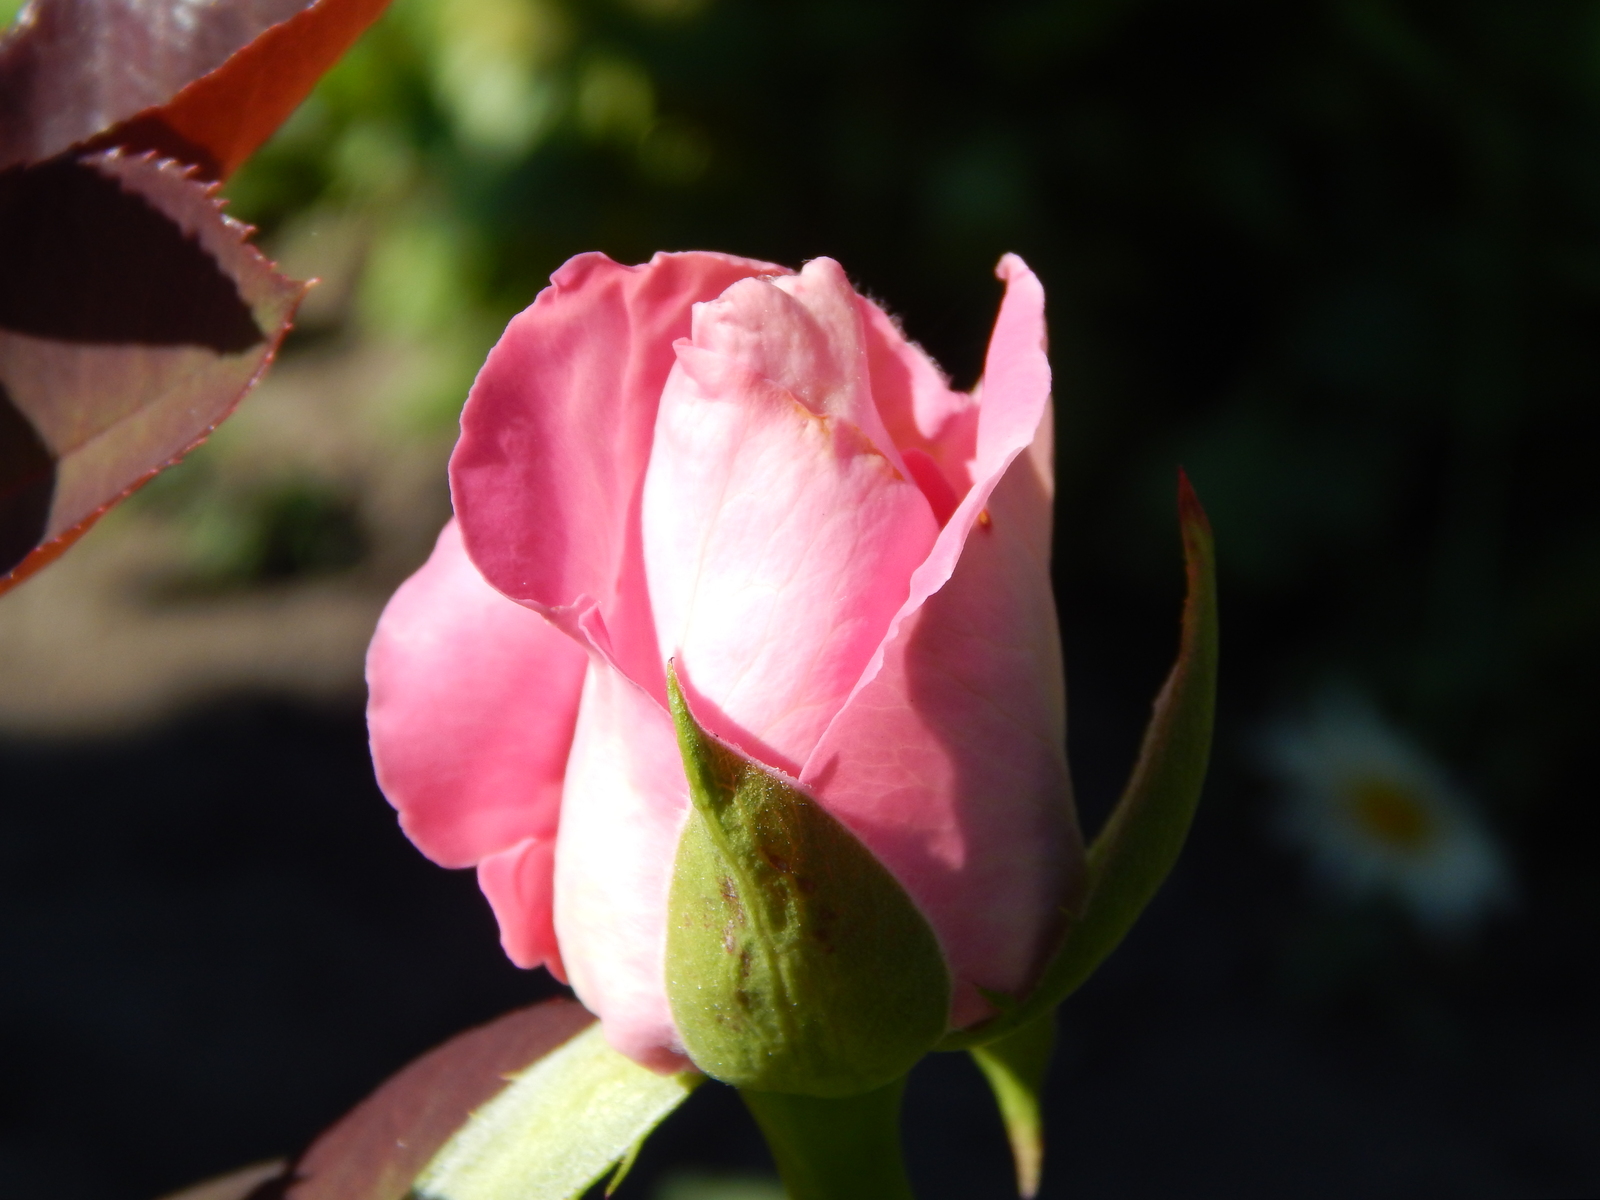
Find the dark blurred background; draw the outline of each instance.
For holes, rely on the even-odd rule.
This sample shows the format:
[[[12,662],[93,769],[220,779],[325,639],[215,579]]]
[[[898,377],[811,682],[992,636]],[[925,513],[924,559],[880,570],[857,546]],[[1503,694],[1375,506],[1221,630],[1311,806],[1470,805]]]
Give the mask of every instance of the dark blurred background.
[[[966,387],[978,378],[1004,251],[1021,252],[1047,286],[1059,426],[1056,573],[1068,659],[1073,772],[1090,829],[1114,801],[1174,646],[1182,577],[1173,502],[1176,465],[1187,467],[1218,531],[1225,664],[1214,768],[1188,852],[1141,926],[1062,1013],[1062,1048],[1052,1079],[1046,1196],[1573,1197],[1600,1195],[1600,894],[1595,683],[1600,667],[1600,4],[1589,0],[1062,0],[968,4],[879,0],[401,0],[228,190],[288,266],[327,279],[283,357],[283,378],[339,377],[361,401],[349,437],[422,455],[429,481],[388,559],[369,475],[288,463],[277,478],[229,493],[223,437],[171,474],[104,542],[140,521],[176,522],[190,557],[139,604],[276,603],[295,588],[392,587],[443,519],[442,456],[471,371],[502,326],[570,253],[598,248],[631,263],[660,248],[715,248],[790,264],[830,254]],[[22,600],[47,574],[0,603],[0,660],[12,653],[0,767],[0,1200],[144,1200],[213,1172],[293,1150],[407,1059],[462,1027],[551,990],[505,963],[471,875],[434,869],[405,844],[370,776],[355,671],[305,687],[266,664],[75,723],[65,700],[35,721],[31,698],[60,692],[49,655],[18,674]],[[1361,873],[1361,845],[1284,841],[1284,816],[1316,782],[1263,772],[1262,729],[1310,739],[1319,695],[1360,695],[1369,733],[1327,734],[1325,759],[1385,738],[1445,780],[1416,803],[1469,825],[1502,880],[1442,932],[1402,879]],[[1000,1125],[969,1062],[944,1055],[916,1076],[907,1120],[914,1172],[927,1198],[1010,1195]],[[651,1142],[626,1196],[763,1196],[764,1151],[730,1093],[706,1089]],[[78,673],[96,690],[100,650]],[[341,652],[358,664],[362,625]]]

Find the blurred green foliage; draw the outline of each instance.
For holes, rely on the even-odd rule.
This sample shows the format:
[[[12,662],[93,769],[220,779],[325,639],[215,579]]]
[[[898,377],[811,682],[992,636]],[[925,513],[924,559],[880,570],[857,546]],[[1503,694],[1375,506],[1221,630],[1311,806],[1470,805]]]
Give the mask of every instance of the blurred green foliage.
[[[276,238],[330,214],[357,214],[367,233],[350,319],[363,329],[439,347],[440,371],[409,403],[444,418],[499,328],[568,254],[596,248],[635,262],[659,248],[711,247],[792,264],[828,253],[892,309],[962,384],[975,380],[997,291],[989,272],[1002,251],[1022,252],[1048,287],[1061,419],[1059,569],[1075,681],[1136,721],[1164,661],[1178,583],[1171,503],[1173,465],[1186,463],[1217,524],[1225,594],[1225,736],[1333,675],[1361,682],[1452,764],[1524,855],[1536,886],[1597,909],[1586,849],[1597,833],[1587,766],[1600,661],[1600,520],[1590,476],[1600,425],[1600,5],[1591,0],[1003,0],[981,5],[905,0],[396,0],[392,10],[230,188],[236,210]]]
[[[239,482],[217,478],[222,470],[214,455],[200,455],[152,480],[139,495],[140,511],[163,514],[175,522],[186,546],[185,569],[174,578],[157,580],[154,591],[162,600],[192,599],[229,591],[336,573],[359,564],[368,548],[355,497],[309,473],[282,472],[268,479]]]

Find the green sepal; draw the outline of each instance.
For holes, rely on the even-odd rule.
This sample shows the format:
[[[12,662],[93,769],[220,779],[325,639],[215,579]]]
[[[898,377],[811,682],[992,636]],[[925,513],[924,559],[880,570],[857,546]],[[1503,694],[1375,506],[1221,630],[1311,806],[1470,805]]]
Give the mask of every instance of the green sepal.
[[[609,1048],[597,1023],[537,1062],[482,1108],[445,1144],[412,1185],[412,1200],[574,1200],[633,1150],[689,1094],[703,1078],[692,1072],[666,1076],[652,1072]]]
[[[1049,1012],[1083,983],[1122,939],[1168,875],[1184,844],[1199,800],[1211,749],[1218,659],[1218,628],[1214,542],[1209,522],[1185,474],[1179,473],[1179,512],[1188,584],[1177,660],[1157,698],[1132,775],[1118,803],[1086,854],[1087,893],[1080,914],[1069,920],[1062,941],[1030,996],[983,1025],[951,1034],[942,1041],[940,1049],[963,1049],[988,1043]]]
[[[604,1196],[608,1198],[614,1195],[629,1175],[643,1148],[646,1138],[641,1136],[615,1166],[604,1188]]]
[[[1039,1188],[1045,1148],[1042,1095],[1056,1040],[1055,1013],[1051,1010],[1005,1035],[971,1050],[972,1056],[986,1078],[996,1098],[1013,1155],[1019,1197],[1034,1198]]]
[[[689,1056],[703,1072],[739,1087],[828,1098],[876,1090],[904,1075],[941,1037],[947,1024],[950,980],[936,937],[903,888],[854,836],[794,783],[708,734],[691,716],[670,663],[667,686],[693,805],[677,853],[670,893],[666,961],[667,988],[673,1016]]]
[[[741,1089],[740,1094],[762,1130],[783,1182],[786,1200],[914,1200],[904,1166],[900,1135],[900,1107],[905,1085],[903,1077],[879,1089],[842,1098],[825,1098]]]

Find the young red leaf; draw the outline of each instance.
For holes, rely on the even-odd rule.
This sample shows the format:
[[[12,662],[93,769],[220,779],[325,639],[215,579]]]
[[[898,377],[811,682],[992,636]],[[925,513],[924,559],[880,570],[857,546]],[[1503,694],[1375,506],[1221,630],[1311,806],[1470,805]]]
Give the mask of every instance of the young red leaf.
[[[111,505],[205,438],[265,370],[288,326],[305,286],[280,275],[246,240],[247,228],[223,216],[213,190],[170,161],[112,151],[0,171],[0,583],[1,592],[55,556]]]
[[[226,218],[204,182],[224,178],[274,132],[388,0],[222,0],[197,7],[182,0],[36,0],[0,39],[0,384],[0,592],[60,555],[105,510],[203,439],[265,372],[305,287],[280,275],[244,241],[249,230]]]
[[[384,8],[388,0],[226,0],[200,6],[177,0],[36,0],[0,45],[0,168],[42,161],[74,147],[151,150],[197,167],[201,178],[220,179],[232,172],[286,119],[319,79]]]

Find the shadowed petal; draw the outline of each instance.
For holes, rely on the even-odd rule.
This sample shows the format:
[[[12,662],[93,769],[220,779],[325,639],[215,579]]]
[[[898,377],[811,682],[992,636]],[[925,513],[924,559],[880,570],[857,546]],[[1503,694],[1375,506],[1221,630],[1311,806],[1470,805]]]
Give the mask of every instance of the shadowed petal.
[[[920,347],[907,340],[893,319],[871,301],[858,295],[874,401],[886,429],[928,495],[942,523],[971,486],[978,414],[976,398],[952,389],[942,371]],[[943,474],[945,489],[931,482],[919,465],[918,458]],[[952,498],[945,500],[946,488]]]

